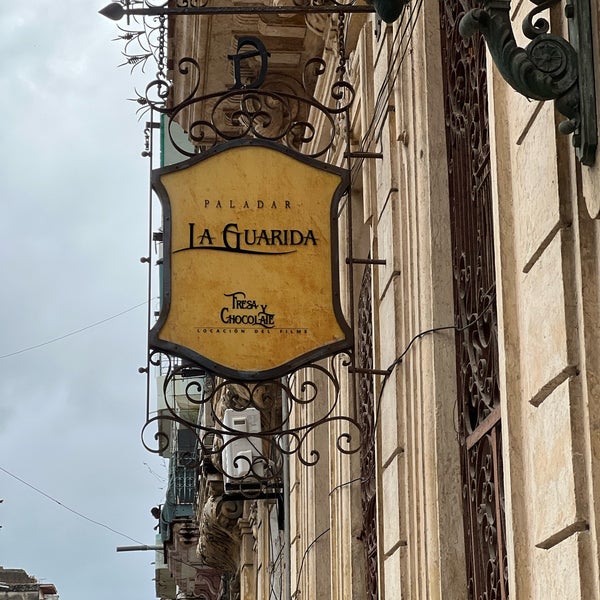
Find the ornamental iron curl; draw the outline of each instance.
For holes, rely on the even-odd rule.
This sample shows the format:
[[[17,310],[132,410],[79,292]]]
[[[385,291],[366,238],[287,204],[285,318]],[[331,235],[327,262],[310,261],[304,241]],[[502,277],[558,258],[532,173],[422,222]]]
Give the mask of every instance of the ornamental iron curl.
[[[351,107],[355,97],[354,87],[345,80],[345,48],[340,41],[337,80],[330,84],[330,90],[316,98],[313,92],[319,79],[326,74],[326,62],[318,57],[309,59],[298,81],[282,71],[269,74],[265,83],[268,51],[262,58],[261,71],[254,82],[243,80],[239,60],[245,59],[244,75],[247,79],[247,60],[255,55],[249,53],[229,55],[228,59],[237,61],[235,86],[211,93],[200,87],[208,74],[202,72],[199,62],[193,57],[169,58],[168,73],[166,56],[167,20],[176,15],[264,15],[303,14],[308,22],[329,14],[335,14],[343,32],[344,14],[351,12],[373,12],[373,8],[353,0],[294,0],[289,4],[227,6],[207,0],[177,0],[170,2],[155,0],[122,0],[108,5],[99,12],[116,22],[126,15],[127,27],[119,27],[121,34],[116,38],[124,43],[125,65],[144,68],[152,56],[157,64],[156,76],[134,100],[140,104],[139,113],[150,111],[166,115],[164,126],[172,147],[184,156],[192,157],[199,152],[227,141],[252,138],[274,142],[301,152],[309,157],[318,158],[335,148],[337,139],[345,137],[340,128],[340,117]],[[183,126],[193,147],[177,142],[175,122]],[[174,98],[175,84],[178,91],[187,90],[184,99]],[[245,36],[244,40],[260,40]],[[186,80],[183,85],[179,76]]]
[[[559,124],[559,131],[564,134],[573,134],[572,142],[576,149],[576,153],[582,164],[593,165],[597,143],[597,125],[592,48],[590,0],[567,0],[565,11],[569,24],[571,43],[551,32],[548,20],[544,18],[535,19],[540,12],[557,4],[560,0],[531,0],[537,5],[526,17],[523,24],[523,34],[532,41],[524,48],[518,46],[513,33],[510,15],[510,0],[482,0],[482,7],[472,9],[462,19],[459,27],[462,37],[471,37],[477,30],[482,33],[495,64],[506,82],[523,96],[538,100],[554,100],[556,109],[568,119]]]
[[[378,546],[377,523],[376,456],[375,385],[372,371],[374,367],[373,352],[372,266],[367,265],[364,272],[359,295],[357,333],[357,366],[365,371],[358,374],[358,418],[363,438],[361,453],[361,480],[362,529],[360,536],[364,543],[366,570],[366,600],[378,600]]]
[[[204,473],[219,473],[224,477],[226,494],[249,498],[264,497],[281,489],[284,457],[294,455],[304,466],[314,466],[320,461],[320,454],[314,446],[314,438],[321,432],[334,435],[336,450],[343,454],[353,454],[361,450],[361,431],[358,422],[353,418],[339,414],[340,386],[337,365],[348,366],[351,357],[344,354],[331,357],[326,366],[321,363],[310,363],[294,370],[286,379],[252,383],[228,379],[216,379],[211,373],[178,362],[170,356],[153,352],[150,356],[150,364],[167,366],[163,389],[165,405],[157,414],[148,418],[142,430],[142,442],[146,449],[155,453],[163,453],[170,449],[176,437],[172,431],[192,431],[195,437],[195,450],[189,454],[186,466],[202,469]],[[260,431],[250,431],[236,427],[236,417],[247,413],[247,409],[255,410],[260,419]],[[295,423],[294,408],[309,406],[314,417],[308,422]],[[145,441],[152,424],[160,426],[152,445]],[[240,440],[252,452],[237,452]],[[229,410],[233,412],[234,418],[228,420],[225,413]],[[171,434],[165,431],[165,424],[173,426]],[[281,410],[285,402],[286,410]]]
[[[310,59],[305,65],[301,82],[292,83],[278,79],[266,82],[259,87],[232,89],[203,94],[199,93],[202,73],[199,63],[191,57],[184,57],[178,61],[177,67],[179,74],[190,79],[189,91],[184,99],[173,107],[169,103],[171,84],[164,78],[157,78],[149,83],[140,102],[158,112],[167,115],[166,131],[174,148],[184,156],[192,157],[197,153],[178,143],[174,133],[175,123],[185,121],[190,142],[199,150],[205,150],[224,142],[246,138],[251,138],[278,143],[301,152],[307,156],[317,158],[321,157],[333,147],[340,133],[336,117],[345,113],[354,101],[355,91],[352,85],[342,79],[343,74],[331,84],[328,97],[324,102],[317,100],[311,92],[317,79],[326,73],[326,62],[320,58]],[[318,142],[310,151],[306,149],[308,144],[315,142],[317,130],[320,134]]]

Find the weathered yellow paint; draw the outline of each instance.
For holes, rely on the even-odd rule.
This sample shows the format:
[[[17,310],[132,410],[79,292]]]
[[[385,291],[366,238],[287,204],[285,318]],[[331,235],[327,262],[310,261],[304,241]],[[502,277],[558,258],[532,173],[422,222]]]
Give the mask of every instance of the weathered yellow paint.
[[[171,210],[171,245],[171,292],[169,312],[159,332],[159,339],[186,347],[218,364],[237,371],[264,371],[275,368],[321,347],[345,339],[334,311],[332,260],[331,204],[341,181],[341,176],[310,165],[269,147],[242,146],[228,149],[182,170],[162,175],[160,180],[169,195]],[[237,235],[247,229],[248,235]]]

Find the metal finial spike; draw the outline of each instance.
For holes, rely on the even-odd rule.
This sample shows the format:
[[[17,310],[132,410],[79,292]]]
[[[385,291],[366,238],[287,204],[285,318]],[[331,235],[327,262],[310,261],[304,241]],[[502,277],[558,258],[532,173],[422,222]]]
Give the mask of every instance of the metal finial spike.
[[[99,11],[99,13],[108,18],[115,21],[119,21],[124,15],[125,11],[122,5],[117,2],[113,2],[104,8]]]

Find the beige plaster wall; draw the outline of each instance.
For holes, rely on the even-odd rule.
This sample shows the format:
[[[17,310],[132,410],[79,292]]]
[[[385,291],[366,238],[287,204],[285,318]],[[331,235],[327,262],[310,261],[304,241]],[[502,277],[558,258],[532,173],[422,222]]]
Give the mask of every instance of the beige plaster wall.
[[[599,249],[600,231],[590,199],[599,197],[598,167],[582,167],[575,161],[569,140],[555,132],[559,120],[550,103],[530,102],[507,88],[494,69],[490,69],[491,123],[503,417],[507,529],[511,596],[519,598],[598,598],[598,541],[599,373]],[[366,125],[379,108],[381,116],[371,149],[382,153],[384,158],[366,167],[364,210],[366,222],[371,222],[373,255],[387,262],[376,270],[378,368],[386,368],[404,349],[411,337],[429,326],[452,323],[451,275],[448,264],[449,248],[441,97],[431,91],[440,89],[437,7],[424,7],[402,66],[391,66],[399,43],[394,25],[373,41],[373,89],[364,91],[362,123]],[[465,593],[458,460],[451,405],[454,392],[453,346],[449,336],[421,340],[387,382],[381,401],[378,471],[382,598],[461,598]],[[372,105],[382,86],[390,84],[389,73],[397,75],[384,108]],[[520,23],[525,8],[513,16]]]
[[[417,18],[411,39],[405,22],[384,28],[378,38],[373,25],[362,30],[362,37],[371,36],[373,64],[373,91],[362,88],[365,105],[373,97],[370,106],[364,106],[363,131],[374,131],[372,138],[363,139],[363,148],[381,152],[384,157],[366,167],[370,182],[365,182],[364,214],[371,227],[372,255],[387,262],[374,270],[374,285],[376,336],[375,368],[386,369],[405,350],[413,336],[429,328],[453,324],[452,280],[442,94],[431,92],[441,88],[438,6],[425,4]],[[417,341],[385,383],[379,379],[378,454],[380,597],[384,599],[457,599],[466,597],[458,443],[455,433],[454,335],[440,332]]]
[[[581,167],[576,161],[568,139],[556,132],[560,120],[551,103],[529,102],[508,87],[493,68],[489,76],[497,272],[502,395],[505,468],[511,597],[539,599],[598,599],[597,488],[598,402],[598,221],[592,221],[587,201],[597,185],[598,168]],[[522,5],[514,16],[515,30],[531,7]],[[560,23],[559,14],[553,16],[553,23]]]

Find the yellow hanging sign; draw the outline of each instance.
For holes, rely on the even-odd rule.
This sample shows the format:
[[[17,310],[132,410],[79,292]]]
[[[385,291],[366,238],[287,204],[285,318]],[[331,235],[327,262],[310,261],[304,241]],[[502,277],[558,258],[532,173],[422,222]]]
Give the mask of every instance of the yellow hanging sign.
[[[214,149],[182,163],[154,171],[153,185],[162,202],[164,227],[163,301],[159,319],[150,332],[150,348],[181,356],[219,375],[242,380],[263,380],[282,376],[297,366],[347,348],[351,345],[351,333],[339,306],[337,206],[348,185],[347,172],[271,144],[245,140]]]

